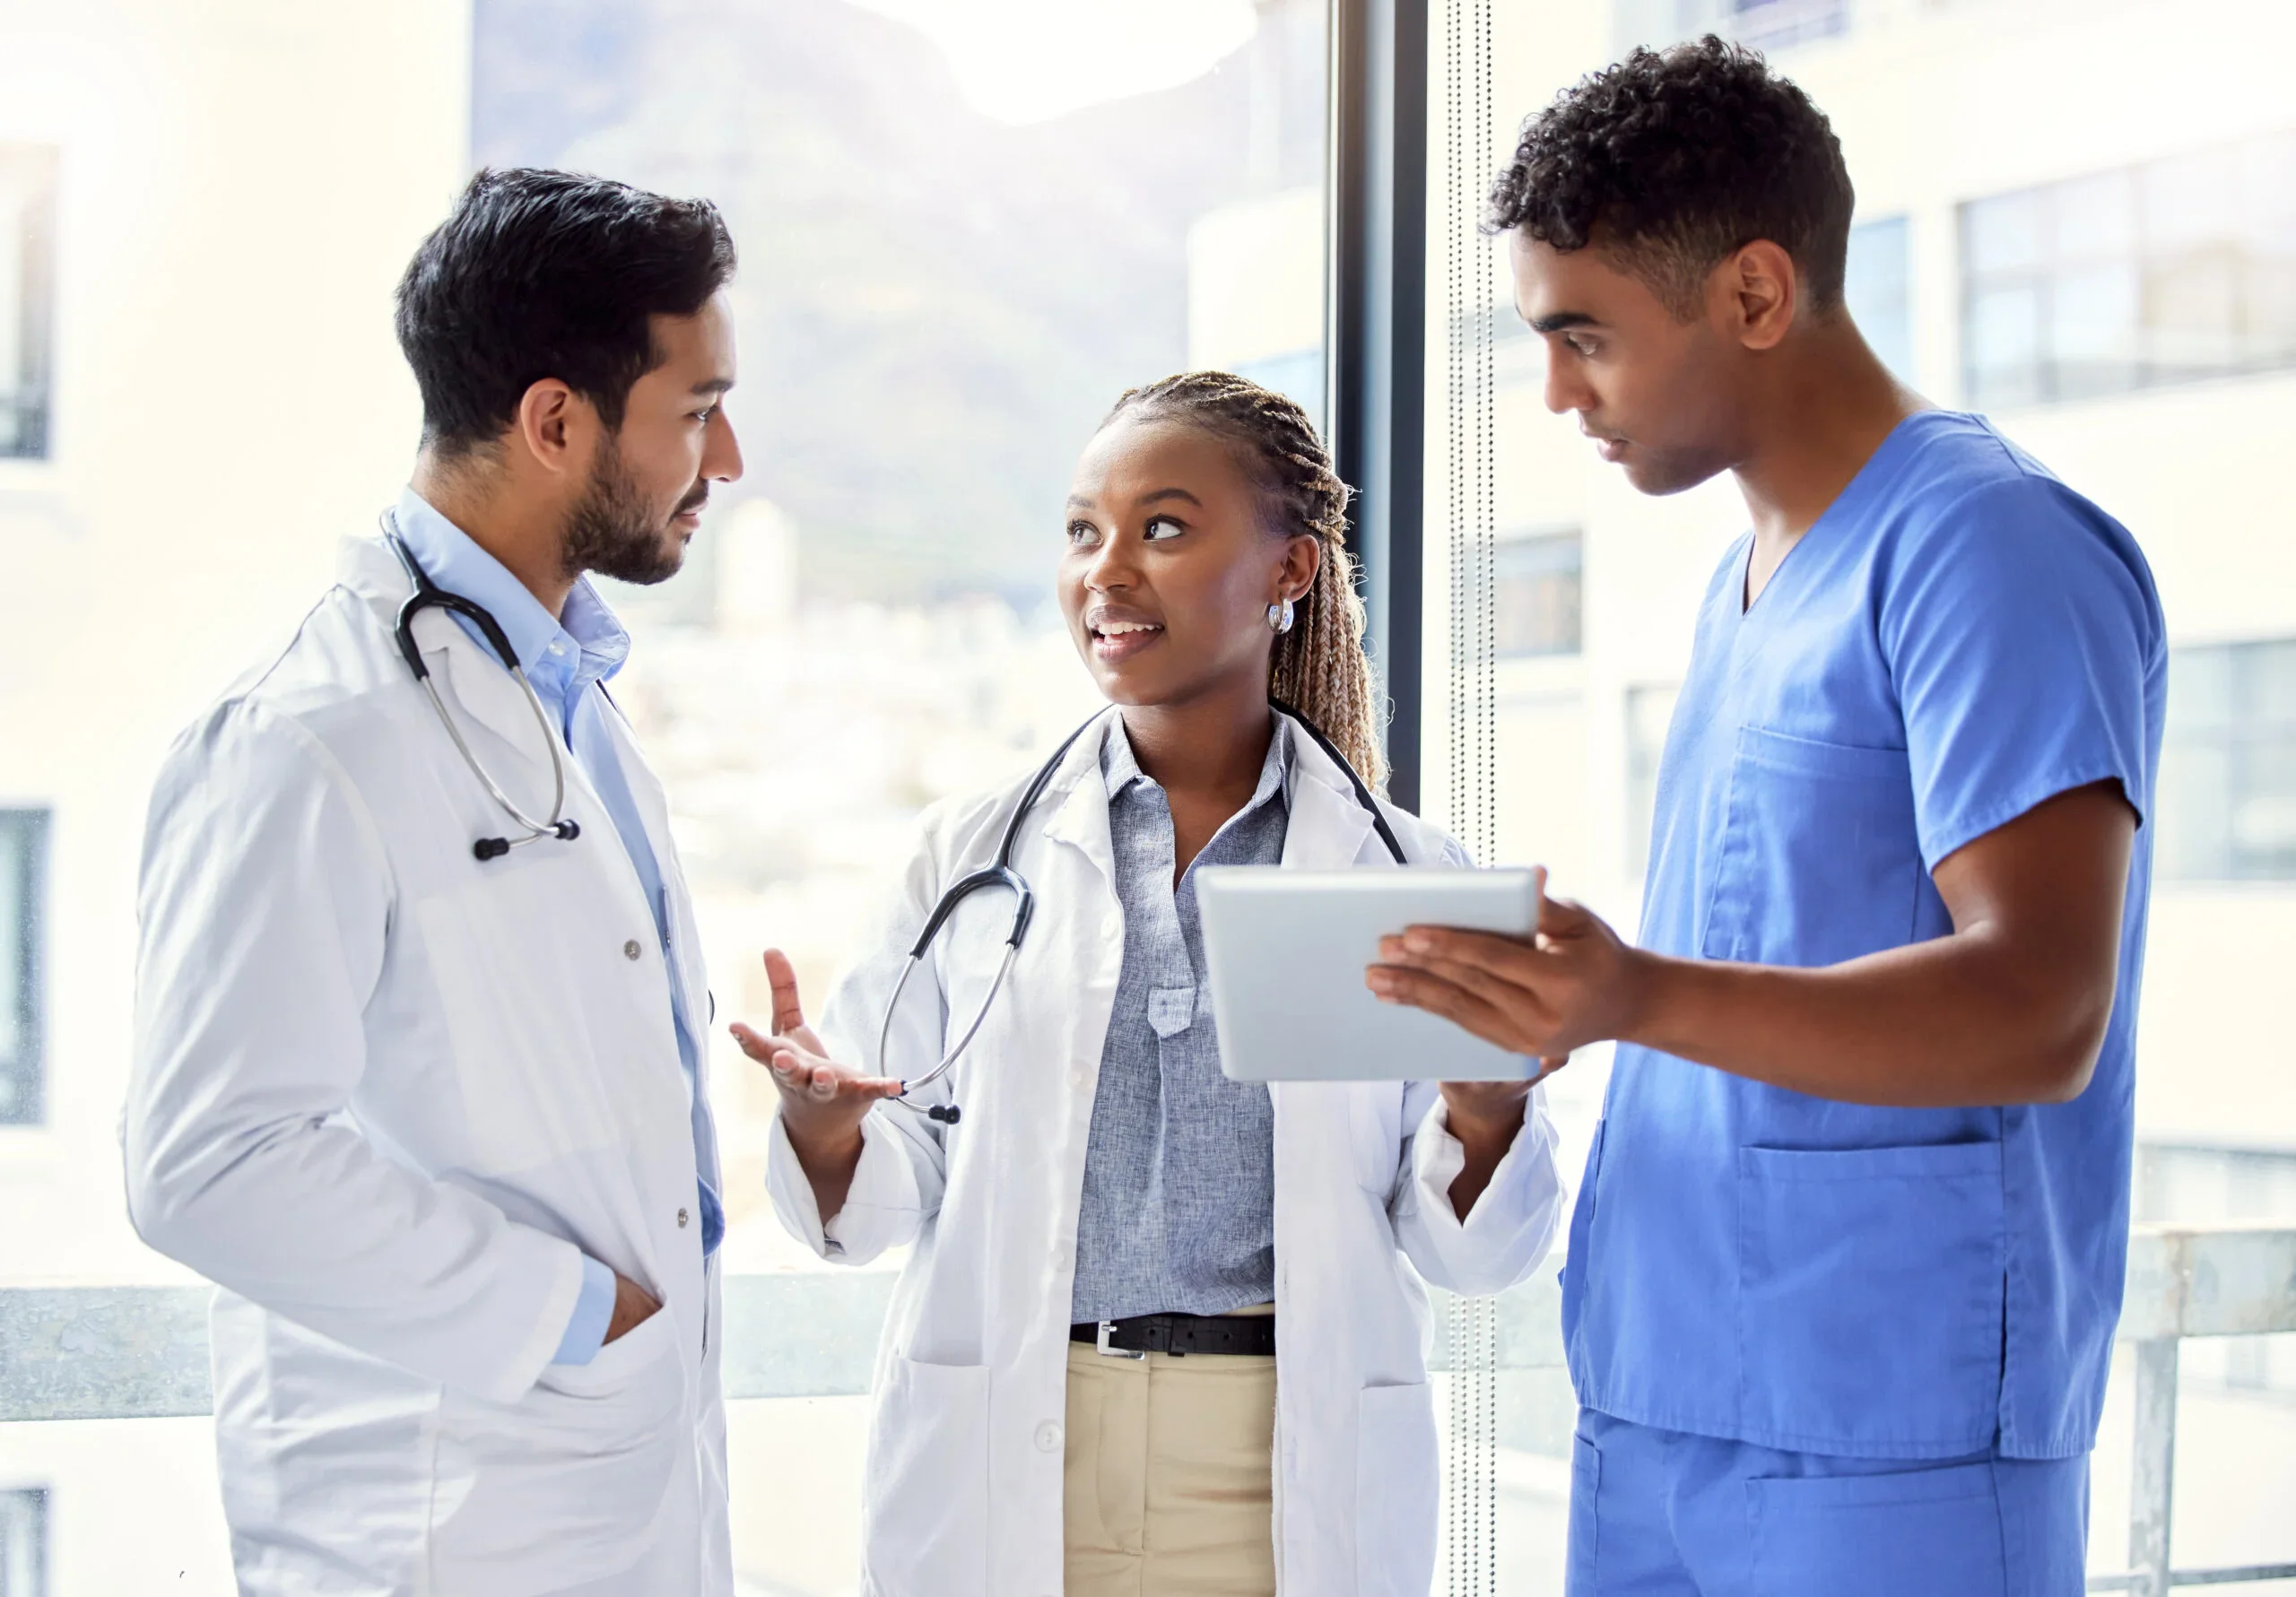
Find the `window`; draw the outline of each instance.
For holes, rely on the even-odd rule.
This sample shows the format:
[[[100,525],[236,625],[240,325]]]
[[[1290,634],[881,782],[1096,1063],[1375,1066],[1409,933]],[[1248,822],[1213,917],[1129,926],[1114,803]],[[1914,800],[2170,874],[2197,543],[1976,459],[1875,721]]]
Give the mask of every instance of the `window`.
[[[45,878],[48,814],[43,811],[0,811],[0,1124],[38,1124],[43,1115],[43,1058],[42,950],[45,930]]]
[[[1630,686],[1625,699],[1626,735],[1626,875],[1631,881],[1640,883],[1648,870],[1658,771],[1679,690],[1677,683]]]
[[[2296,134],[2286,134],[1971,201],[1961,207],[1963,372],[1969,404],[1984,407],[2066,401],[2187,381],[2296,365]]]
[[[1852,0],[1613,0],[1611,9],[1614,55],[1636,45],[1657,46],[1711,31],[1719,33],[1758,49],[1772,50],[1847,33],[1851,22]]]
[[[2162,880],[2193,881],[2296,881],[2296,638],[2274,641],[2187,647],[2174,652],[2158,808],[2161,829],[2157,868]]]
[[[45,458],[49,452],[50,368],[55,273],[54,248],[57,161],[54,149],[0,143],[0,457]]]
[[[1735,39],[1759,50],[1777,49],[1846,32],[1849,20],[1849,0],[1723,0],[1718,19]],[[1683,9],[1703,9],[1692,0]]]
[[[1578,530],[1502,540],[1495,550],[1497,653],[1501,657],[1575,655],[1580,652],[1582,631],[1582,538]]]
[[[1910,383],[1913,365],[1909,219],[1900,215],[1857,225],[1849,232],[1844,293],[1849,313],[1870,347],[1900,379]]]
[[[0,1489],[0,1597],[47,1597],[47,1494],[43,1489]]]

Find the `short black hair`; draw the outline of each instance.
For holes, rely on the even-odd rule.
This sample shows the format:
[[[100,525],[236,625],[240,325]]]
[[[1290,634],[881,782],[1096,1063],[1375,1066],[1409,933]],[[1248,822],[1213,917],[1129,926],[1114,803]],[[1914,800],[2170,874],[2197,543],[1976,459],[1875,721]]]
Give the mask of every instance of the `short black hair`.
[[[1584,247],[1600,232],[1599,245],[1684,319],[1695,314],[1707,278],[1716,265],[1748,243],[1767,239],[1790,254],[1821,313],[1839,304],[1855,195],[1838,141],[1826,117],[1797,85],[1773,73],[1760,54],[1711,35],[1658,52],[1639,48],[1622,61],[1580,80],[1524,125],[1513,160],[1494,183],[1489,226],[1495,233],[1518,229],[1564,253]]]
[[[445,220],[419,247],[397,288],[396,327],[422,396],[424,446],[450,459],[499,438],[511,423],[524,394],[536,381],[555,378],[591,403],[609,430],[619,430],[631,386],[659,361],[648,317],[694,316],[733,275],[736,253],[720,213],[709,201],[672,199],[599,178],[539,168],[478,171]]]

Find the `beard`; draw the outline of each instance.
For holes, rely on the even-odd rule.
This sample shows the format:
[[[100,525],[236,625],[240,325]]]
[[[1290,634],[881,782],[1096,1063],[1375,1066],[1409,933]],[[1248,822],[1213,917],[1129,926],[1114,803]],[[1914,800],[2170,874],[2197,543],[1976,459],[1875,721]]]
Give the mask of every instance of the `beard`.
[[[666,579],[682,568],[685,541],[671,534],[669,520],[696,507],[707,495],[706,484],[700,487],[666,516],[657,517],[625,467],[615,439],[607,438],[586,486],[570,511],[563,540],[563,561],[569,577],[592,572],[637,586],[652,586]]]

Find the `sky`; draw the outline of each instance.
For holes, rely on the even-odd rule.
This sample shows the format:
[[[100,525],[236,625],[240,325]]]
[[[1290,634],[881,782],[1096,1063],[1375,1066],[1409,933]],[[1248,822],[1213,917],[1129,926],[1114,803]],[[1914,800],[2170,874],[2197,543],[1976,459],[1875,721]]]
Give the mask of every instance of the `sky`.
[[[859,4],[916,27],[945,49],[969,101],[985,114],[1014,125],[1045,120],[1086,106],[1170,87],[1200,74],[1250,38],[1257,25],[1253,0],[857,0]]]

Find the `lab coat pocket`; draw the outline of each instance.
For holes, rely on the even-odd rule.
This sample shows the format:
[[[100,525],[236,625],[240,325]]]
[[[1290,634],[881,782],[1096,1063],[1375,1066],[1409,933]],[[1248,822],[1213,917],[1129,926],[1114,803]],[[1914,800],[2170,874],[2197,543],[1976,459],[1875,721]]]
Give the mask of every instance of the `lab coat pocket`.
[[[527,1597],[609,1576],[641,1557],[676,1470],[679,1448],[694,1445],[674,1316],[665,1308],[600,1350],[589,1366],[551,1366],[523,1398],[506,1405],[451,1394],[442,1403],[431,1513],[433,1569],[464,1583],[438,1588],[443,1597],[465,1592],[492,1597]]]
[[[865,1552],[867,1590],[875,1597],[987,1597],[988,1371],[985,1366],[935,1366],[896,1356],[889,1361],[876,1402],[868,1451]]]
[[[1739,1174],[1740,1335],[1744,1413],[1752,1432],[1774,1445],[1802,1450],[1951,1456],[1987,1447],[1996,1429],[2001,1384],[2005,1266],[2001,1147],[1993,1141],[1825,1150],[1741,1148]]]
[[[1739,730],[1721,840],[1714,859],[1700,946],[1706,958],[1807,967],[1824,966],[1902,945],[1914,937],[1918,907],[1926,875],[1918,846],[1909,758],[1906,751],[1835,744],[1747,726]]]
[[[1920,1597],[1949,1593],[1957,1597],[2004,1597],[2008,1590],[2000,1508],[1989,1462],[1930,1469],[1845,1476],[1755,1479],[1745,1483],[1754,1544],[1752,1588],[1771,1597],[1829,1597],[1853,1591],[1864,1597]]]
[[[1423,1597],[1432,1584],[1439,1503],[1439,1444],[1431,1387],[1423,1384],[1364,1387],[1359,1399],[1356,1514],[1357,1597]]]

